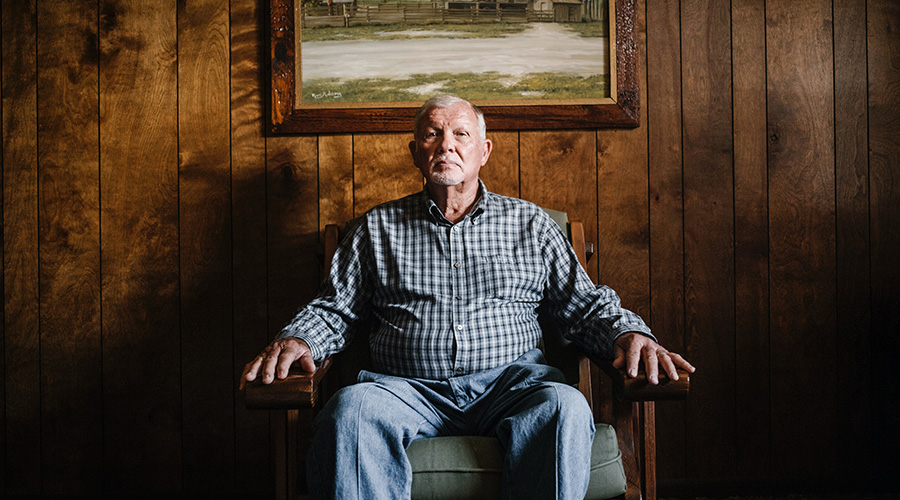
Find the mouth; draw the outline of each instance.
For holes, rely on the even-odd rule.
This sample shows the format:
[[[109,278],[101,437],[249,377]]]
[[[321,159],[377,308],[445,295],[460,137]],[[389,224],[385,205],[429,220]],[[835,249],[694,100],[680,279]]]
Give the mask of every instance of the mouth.
[[[454,166],[458,164],[446,156],[440,156],[433,159],[431,163],[432,167]]]

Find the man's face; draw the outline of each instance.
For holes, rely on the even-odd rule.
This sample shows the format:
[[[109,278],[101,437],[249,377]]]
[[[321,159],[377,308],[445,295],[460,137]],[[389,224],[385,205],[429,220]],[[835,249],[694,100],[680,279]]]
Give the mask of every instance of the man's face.
[[[413,142],[409,146],[415,164],[430,183],[442,186],[453,186],[466,182],[476,181],[481,167],[487,162],[492,146],[490,140],[482,140],[479,133],[477,117],[471,107],[463,102],[448,108],[438,108],[431,110],[422,122]]]

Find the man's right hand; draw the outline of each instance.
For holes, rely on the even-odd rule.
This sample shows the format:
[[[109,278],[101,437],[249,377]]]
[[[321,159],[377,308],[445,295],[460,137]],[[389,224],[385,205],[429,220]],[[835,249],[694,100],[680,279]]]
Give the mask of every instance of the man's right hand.
[[[280,379],[286,378],[292,365],[299,360],[300,368],[307,372],[314,372],[316,368],[311,352],[305,341],[295,338],[288,337],[274,342],[268,346],[244,368],[240,381],[240,389],[242,390],[247,382],[252,382],[260,375],[264,384],[269,384],[273,382],[276,376]]]

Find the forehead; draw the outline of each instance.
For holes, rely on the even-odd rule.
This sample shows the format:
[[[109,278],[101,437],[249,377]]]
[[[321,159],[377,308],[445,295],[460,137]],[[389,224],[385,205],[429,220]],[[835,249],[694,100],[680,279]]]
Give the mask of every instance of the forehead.
[[[450,107],[444,108],[435,108],[426,113],[422,122],[422,127],[450,127],[454,128],[465,127],[473,127],[477,126],[477,117],[473,109],[465,103],[458,103]]]

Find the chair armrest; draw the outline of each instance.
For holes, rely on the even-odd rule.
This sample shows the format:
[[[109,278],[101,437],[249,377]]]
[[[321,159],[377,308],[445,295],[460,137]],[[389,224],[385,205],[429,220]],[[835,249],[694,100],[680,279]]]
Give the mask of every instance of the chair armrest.
[[[618,400],[641,401],[679,400],[687,398],[690,386],[690,373],[685,370],[677,369],[679,380],[671,380],[664,373],[660,373],[659,383],[655,385],[650,383],[646,378],[646,374],[642,369],[635,378],[628,377],[624,370],[619,369],[613,366],[611,361],[590,356],[592,362],[596,364],[605,372],[612,382],[614,394]]]
[[[271,384],[263,384],[260,378],[247,384],[244,390],[245,406],[249,409],[289,409],[312,408],[317,404],[320,384],[332,364],[332,359],[329,357],[319,363],[315,372],[311,373],[292,367],[287,377],[283,379],[275,379]]]

